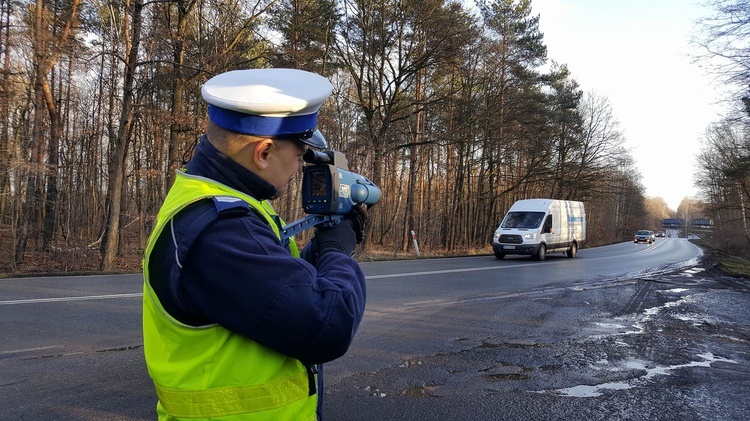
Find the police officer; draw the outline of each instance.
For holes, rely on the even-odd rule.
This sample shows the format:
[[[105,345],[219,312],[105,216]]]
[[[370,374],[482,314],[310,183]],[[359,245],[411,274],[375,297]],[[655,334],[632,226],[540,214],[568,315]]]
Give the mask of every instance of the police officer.
[[[319,229],[301,256],[293,240],[285,245],[280,240],[281,221],[267,200],[275,198],[298,171],[306,147],[325,148],[325,140],[316,128],[318,109],[331,93],[332,85],[320,75],[293,69],[257,69],[234,71],[215,76],[202,86],[202,95],[208,104],[208,125],[185,172],[178,172],[158,216],[144,256],[143,334],[146,363],[158,395],[157,412],[160,420],[192,419],[239,420],[319,420],[322,389],[321,364],[340,357],[347,351],[363,316],[365,305],[365,276],[351,255],[359,239],[365,215],[358,211],[330,229]]]

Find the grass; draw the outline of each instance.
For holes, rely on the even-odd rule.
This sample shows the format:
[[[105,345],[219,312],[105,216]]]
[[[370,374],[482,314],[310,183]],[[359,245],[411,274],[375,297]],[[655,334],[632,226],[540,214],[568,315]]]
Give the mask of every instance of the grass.
[[[750,260],[741,257],[735,256],[724,256],[719,264],[720,269],[732,275],[750,278]]]
[[[729,275],[739,277],[750,279],[750,260],[744,257],[728,253],[715,245],[712,241],[700,239],[698,240],[689,240],[705,250],[711,260],[713,261],[717,268]]]

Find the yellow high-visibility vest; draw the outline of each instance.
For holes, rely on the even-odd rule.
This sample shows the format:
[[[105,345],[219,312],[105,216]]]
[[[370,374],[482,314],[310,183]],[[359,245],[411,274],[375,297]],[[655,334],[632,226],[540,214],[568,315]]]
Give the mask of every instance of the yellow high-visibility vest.
[[[177,172],[176,180],[159,212],[144,255],[143,266],[144,278],[143,321],[144,352],[149,373],[154,382],[158,398],[157,411],[160,420],[202,419],[221,420],[301,420],[312,421],[316,420],[317,394],[311,395],[310,381],[317,381],[300,361],[281,354],[216,324],[198,327],[182,324],[167,313],[150,285],[149,258],[157,239],[173,217],[186,206],[201,199],[226,196],[242,199],[266,219],[269,226],[280,236],[279,228],[273,219],[276,215],[268,201],[261,202],[243,193],[209,179]],[[293,239],[289,245],[293,256],[300,256]]]

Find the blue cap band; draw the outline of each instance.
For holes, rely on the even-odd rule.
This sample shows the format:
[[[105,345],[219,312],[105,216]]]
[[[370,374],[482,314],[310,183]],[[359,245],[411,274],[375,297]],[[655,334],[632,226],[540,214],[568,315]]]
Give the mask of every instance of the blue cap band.
[[[278,117],[273,117],[253,115],[221,108],[208,103],[208,116],[213,123],[226,130],[238,133],[261,136],[270,136],[268,137],[301,134],[315,129],[317,122],[317,113],[305,115]]]

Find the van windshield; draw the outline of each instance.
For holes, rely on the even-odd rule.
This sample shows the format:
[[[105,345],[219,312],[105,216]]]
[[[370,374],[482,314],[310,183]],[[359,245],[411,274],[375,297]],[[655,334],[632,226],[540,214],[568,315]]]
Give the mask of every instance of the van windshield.
[[[509,212],[501,224],[501,228],[536,228],[540,226],[545,215],[545,212]]]

